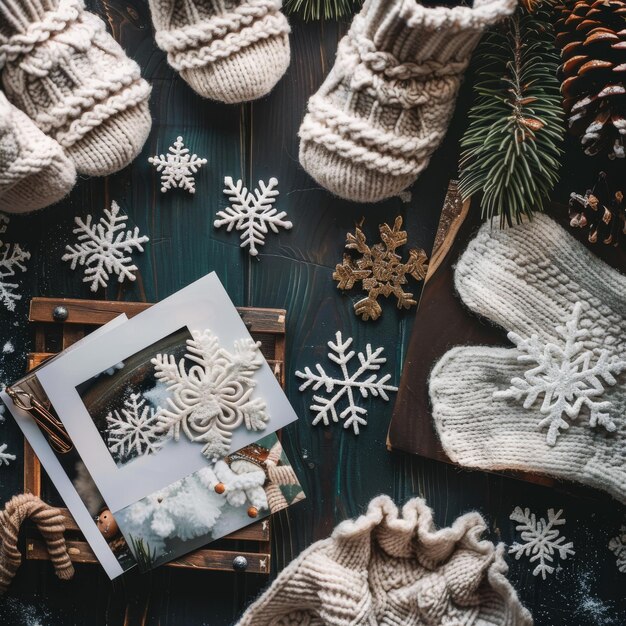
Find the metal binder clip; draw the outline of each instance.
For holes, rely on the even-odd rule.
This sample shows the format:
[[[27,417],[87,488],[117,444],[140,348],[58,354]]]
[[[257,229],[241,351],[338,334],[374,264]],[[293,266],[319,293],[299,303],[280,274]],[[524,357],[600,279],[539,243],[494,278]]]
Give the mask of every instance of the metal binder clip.
[[[50,444],[55,450],[61,454],[65,454],[72,450],[73,445],[69,436],[63,424],[30,393],[23,390],[7,387],[6,392],[16,406],[21,409],[31,414],[39,426],[47,435]]]

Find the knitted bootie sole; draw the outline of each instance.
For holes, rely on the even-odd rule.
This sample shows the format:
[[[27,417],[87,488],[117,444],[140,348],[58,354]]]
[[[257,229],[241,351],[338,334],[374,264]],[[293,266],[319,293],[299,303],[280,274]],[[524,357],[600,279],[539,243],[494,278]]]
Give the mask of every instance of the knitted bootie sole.
[[[246,102],[256,100],[268,94],[284,74],[290,63],[290,48],[287,34],[259,41],[229,56],[203,67],[181,70],[180,75],[200,96],[228,104]],[[259,64],[258,58],[263,58],[264,62]]]
[[[397,195],[403,191],[416,180],[417,174],[394,175],[369,169],[363,165],[351,161],[313,142],[302,141],[300,145],[299,159],[302,166],[317,183],[338,197],[355,202],[368,203],[374,203]]]
[[[151,126],[151,120],[148,102],[144,101],[133,107],[119,113],[97,126],[78,141],[65,149],[66,153],[73,161],[79,173],[91,176],[104,176],[112,174],[124,168],[138,156],[148,136]]]

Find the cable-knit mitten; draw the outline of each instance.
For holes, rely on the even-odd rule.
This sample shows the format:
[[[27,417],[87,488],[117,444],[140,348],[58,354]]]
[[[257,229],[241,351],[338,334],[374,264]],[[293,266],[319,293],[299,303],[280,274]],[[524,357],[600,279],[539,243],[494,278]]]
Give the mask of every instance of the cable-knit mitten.
[[[75,183],[76,175],[74,164],[64,153],[60,145],[42,133],[28,117],[8,101],[0,91],[0,211],[15,213],[29,212],[55,203],[69,193]]]
[[[228,103],[238,103],[257,99],[269,93],[285,72],[290,62],[289,34],[290,30],[287,20],[280,10],[282,0],[190,0],[184,3],[173,0],[149,0],[158,46],[168,54],[168,62],[197,93],[204,97]]]
[[[340,197],[359,202],[375,202],[396,195],[414,182],[445,135],[453,110],[462,76],[484,28],[514,11],[517,0],[475,0],[474,7],[426,8],[414,0],[366,0],[362,10],[354,19],[348,33],[340,42],[334,66],[317,93],[310,98],[307,113],[300,128],[300,163],[319,184]]]
[[[83,0],[0,0],[0,65],[3,85],[8,99],[30,117],[43,132],[58,142],[73,161],[79,173],[90,175],[106,175],[122,169],[136,157],[147,138],[151,125],[148,103],[151,87],[141,78],[139,66],[127,57],[122,49],[108,33],[103,20],[85,10]]]
[[[510,469],[541,473],[578,482],[604,490],[626,504],[626,277],[604,263],[546,215],[536,215],[531,222],[501,230],[496,222],[484,225],[458,262],[455,275],[456,288],[467,307],[509,331],[512,348],[475,346],[453,348],[442,357],[430,375],[430,394],[435,424],[447,455],[461,465],[489,470]]]

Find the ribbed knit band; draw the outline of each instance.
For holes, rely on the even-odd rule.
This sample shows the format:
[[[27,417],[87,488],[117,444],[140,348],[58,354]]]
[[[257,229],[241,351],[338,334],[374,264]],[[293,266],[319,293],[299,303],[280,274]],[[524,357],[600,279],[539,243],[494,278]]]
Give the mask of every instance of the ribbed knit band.
[[[622,502],[626,502],[626,301],[626,277],[606,265],[547,216],[537,215],[531,222],[501,231],[495,223],[484,225],[459,260],[455,276],[456,288],[467,307],[511,332],[509,336],[516,348],[470,346],[455,348],[444,355],[430,374],[430,392],[434,421],[444,448],[452,460],[466,466],[488,469],[513,469],[546,474],[575,481],[606,491]],[[593,391],[588,397],[596,405],[600,421],[594,425],[590,405],[583,402],[575,408],[575,389]],[[584,372],[601,362],[614,364],[608,379],[601,369],[586,377]],[[564,334],[568,322],[577,334],[567,349]],[[520,341],[537,342],[538,348],[534,357]],[[553,379],[555,387],[540,387]],[[532,389],[529,395],[514,390]]]
[[[514,590],[505,576],[508,569],[503,557],[503,548],[480,538],[487,526],[479,513],[469,513],[457,519],[451,527],[439,530],[434,527],[432,512],[422,499],[409,500],[400,511],[388,496],[379,496],[371,501],[365,514],[357,519],[342,522],[328,539],[313,544],[286,568],[266,592],[243,615],[237,626],[270,626],[274,624],[331,624],[335,626],[352,626],[356,624],[454,624],[471,626],[528,626],[533,623],[530,614],[520,603]]]
[[[26,33],[34,22],[40,22],[45,20],[45,15],[56,11],[59,5],[59,0],[0,0],[0,15],[3,19],[0,20],[0,34],[7,36]]]

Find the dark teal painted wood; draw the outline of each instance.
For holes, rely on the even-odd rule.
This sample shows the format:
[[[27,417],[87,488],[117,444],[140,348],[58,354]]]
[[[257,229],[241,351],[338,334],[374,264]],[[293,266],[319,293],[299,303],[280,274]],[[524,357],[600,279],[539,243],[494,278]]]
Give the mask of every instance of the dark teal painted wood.
[[[385,302],[383,317],[375,323],[362,323],[351,310],[358,293],[341,294],[332,280],[333,267],[341,259],[346,232],[365,216],[364,229],[371,240],[378,238],[378,224],[403,214],[410,244],[430,248],[449,177],[454,176],[458,145],[467,109],[467,88],[462,94],[450,133],[424,176],[416,183],[409,204],[394,199],[375,207],[341,202],[317,187],[298,165],[297,131],[309,95],[318,87],[331,65],[344,24],[293,24],[291,68],[270,96],[255,104],[230,107],[202,100],[167,66],[164,56],[155,46],[146,2],[110,0],[88,4],[106,19],[128,53],[140,62],[153,88],[151,107],[155,124],[141,156],[126,170],[105,180],[83,180],[64,203],[32,216],[14,218],[5,239],[23,242],[33,254],[24,284],[24,299],[13,316],[0,309],[0,344],[10,337],[18,350],[0,363],[0,378],[10,379],[22,372],[27,345],[27,301],[30,295],[92,297],[88,289],[60,258],[71,235],[74,215],[99,214],[114,198],[151,239],[143,255],[136,257],[141,279],[120,289],[115,283],[97,297],[158,301],[209,271],[217,270],[235,304],[288,308],[287,392],[301,420],[284,431],[284,443],[308,491],[308,501],[274,517],[274,564],[280,569],[314,540],[325,537],[337,522],[360,513],[374,494],[389,493],[400,503],[415,495],[426,497],[439,524],[450,524],[461,513],[476,509],[485,515],[493,540],[514,541],[514,531],[508,516],[516,505],[528,506],[542,516],[549,507],[566,509],[566,536],[575,543],[576,556],[546,582],[532,578],[527,562],[512,562],[510,577],[540,626],[621,626],[626,623],[625,576],[618,573],[606,543],[619,529],[625,510],[607,497],[591,502],[503,477],[468,471],[385,450],[385,438],[393,404],[374,400],[369,404],[368,425],[358,437],[339,428],[311,427],[310,392],[299,394],[295,370],[320,362],[326,365],[327,342],[339,329],[362,349],[367,342],[385,347],[388,370],[397,384],[414,313],[396,311],[393,302]],[[95,565],[78,567],[75,579],[67,584],[57,581],[46,563],[25,562],[0,607],[0,624],[8,626],[138,626],[222,626],[232,623],[267,582],[263,577],[174,570],[163,568],[144,576],[132,573],[111,584]],[[243,177],[249,186],[275,175],[279,181],[279,208],[286,210],[295,228],[269,238],[257,260],[240,250],[237,235],[212,228],[215,212],[224,205],[223,176]],[[157,175],[147,162],[148,156],[165,151],[180,133],[190,149],[210,161],[198,173],[196,197],[177,191],[160,194]],[[22,467],[19,460],[0,472],[0,502],[19,491]],[[1,432],[13,450],[20,450],[21,437],[8,419]]]

